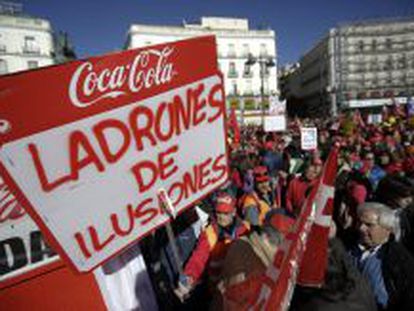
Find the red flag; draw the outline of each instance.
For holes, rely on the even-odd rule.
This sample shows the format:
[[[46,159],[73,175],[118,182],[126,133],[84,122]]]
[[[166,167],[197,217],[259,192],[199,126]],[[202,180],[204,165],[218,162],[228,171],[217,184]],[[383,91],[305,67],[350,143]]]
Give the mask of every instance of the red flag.
[[[237,121],[235,110],[234,108],[231,108],[230,115],[228,121],[228,127],[232,129],[234,134],[234,144],[237,145],[240,143],[240,130],[239,125]]]
[[[334,186],[337,170],[337,166],[338,148],[335,147],[331,152],[328,158],[324,168],[321,184],[315,197],[316,211],[315,219],[309,235],[297,282],[299,285],[321,287],[324,281],[328,257],[328,244],[329,232],[332,219],[334,191]]]

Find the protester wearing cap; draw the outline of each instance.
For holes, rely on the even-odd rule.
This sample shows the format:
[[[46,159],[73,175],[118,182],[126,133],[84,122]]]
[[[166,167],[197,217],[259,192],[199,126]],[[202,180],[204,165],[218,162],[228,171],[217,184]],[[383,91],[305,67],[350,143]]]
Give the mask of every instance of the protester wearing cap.
[[[222,263],[229,247],[230,243],[249,231],[249,225],[245,222],[241,221],[236,215],[235,199],[231,196],[227,194],[220,194],[217,198],[215,209],[215,216],[210,223],[201,233],[196,246],[185,266],[183,275],[180,275],[178,286],[174,293],[183,301],[188,297],[191,291],[200,281],[204,272],[207,268],[208,281],[213,289],[220,272]]]
[[[283,169],[283,153],[279,150],[277,150],[277,142],[270,141],[266,141],[264,145],[263,154],[263,163],[267,168],[269,175],[273,177],[276,177],[279,170]]]
[[[282,242],[287,233],[291,231],[295,223],[295,219],[287,215],[284,210],[281,209],[272,210],[266,215],[263,226],[260,230],[253,230],[248,235],[244,236],[232,244],[228,252],[224,262],[219,286],[221,294],[219,299],[215,300],[214,310],[220,309],[227,310],[243,310],[248,304],[248,298],[251,290],[255,290],[251,286],[251,281],[263,276],[263,274],[272,263],[278,247]]]
[[[254,226],[262,226],[266,213],[272,208],[276,208],[274,194],[270,184],[270,180],[267,169],[264,165],[255,167],[253,172],[254,180],[254,190],[243,197],[241,201],[242,210],[244,217],[244,219]]]

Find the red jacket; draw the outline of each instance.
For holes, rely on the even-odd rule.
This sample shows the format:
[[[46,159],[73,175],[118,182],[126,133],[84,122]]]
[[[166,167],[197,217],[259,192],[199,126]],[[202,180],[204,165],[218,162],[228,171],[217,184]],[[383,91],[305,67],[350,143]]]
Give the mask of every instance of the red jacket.
[[[303,204],[304,204],[307,194],[309,193],[309,189],[315,185],[317,181],[317,179],[310,181],[308,181],[301,176],[300,177],[296,177],[290,181],[287,192],[286,197],[286,209],[295,215],[299,214]]]
[[[197,282],[200,278],[207,265],[208,265],[208,273],[211,281],[215,282],[220,273],[221,266],[227,253],[228,247],[231,242],[243,235],[247,234],[250,229],[248,223],[236,219],[236,223],[234,228],[230,234],[219,227],[219,226],[215,221],[209,224],[201,233],[197,244],[191,256],[185,265],[184,274],[191,277],[193,282]],[[221,230],[223,234],[219,234]]]

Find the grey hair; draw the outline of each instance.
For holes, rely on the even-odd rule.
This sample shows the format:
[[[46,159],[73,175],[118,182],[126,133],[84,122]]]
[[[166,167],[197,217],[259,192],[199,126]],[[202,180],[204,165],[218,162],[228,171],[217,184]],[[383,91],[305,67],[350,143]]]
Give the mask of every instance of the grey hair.
[[[383,227],[392,230],[395,234],[399,229],[399,219],[397,214],[391,208],[384,204],[377,202],[367,202],[360,204],[357,208],[357,213],[359,217],[366,211],[373,211],[377,215],[378,219],[378,224]]]

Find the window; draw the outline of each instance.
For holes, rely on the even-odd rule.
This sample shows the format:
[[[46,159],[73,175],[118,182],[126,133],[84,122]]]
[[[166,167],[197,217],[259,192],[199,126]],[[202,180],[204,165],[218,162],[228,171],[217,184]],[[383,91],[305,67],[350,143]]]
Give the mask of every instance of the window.
[[[387,38],[385,42],[386,49],[392,49],[392,40],[389,38]]]
[[[217,45],[216,50],[217,48],[217,53],[218,57],[222,58],[221,57],[223,56],[222,51],[222,46],[218,44]]]
[[[390,57],[388,57],[384,64],[384,69],[387,70],[392,70],[393,66],[393,63],[391,55]]]
[[[260,55],[264,57],[268,56],[268,53],[266,44],[260,44]]]
[[[375,58],[371,60],[370,63],[370,70],[373,71],[377,71],[378,69],[378,60]]]
[[[1,59],[0,60],[0,74],[4,74],[8,73],[8,69],[7,62],[5,60]]]
[[[269,76],[270,74],[270,67],[265,65],[263,65],[264,72],[264,76]]]
[[[235,62],[230,62],[229,65],[228,77],[233,78],[237,77],[237,74]]]
[[[250,65],[244,64],[243,76],[246,77],[250,77],[250,79],[253,75],[251,70],[251,66]]]
[[[28,68],[29,69],[34,69],[39,67],[38,61],[29,61],[27,62]]]
[[[391,85],[393,81],[392,76],[393,75],[388,75],[386,78],[386,83],[387,85]]]
[[[234,79],[231,83],[232,85],[231,89],[231,93],[232,95],[236,95],[238,94],[238,90],[237,83]]]
[[[4,42],[4,38],[2,34],[0,34],[0,52],[6,52],[6,46]]]
[[[253,94],[252,85],[252,80],[249,79],[247,80],[246,81],[245,95],[251,95]]]
[[[357,68],[357,72],[364,72],[366,68],[365,67],[365,63],[361,61],[358,66]]]
[[[399,69],[403,69],[406,68],[407,64],[406,60],[406,56],[405,55],[401,55],[401,56],[398,61],[398,67]]]
[[[236,55],[235,48],[234,44],[229,44],[228,47],[228,56],[231,57],[235,57]]]
[[[359,40],[358,43],[358,49],[359,51],[363,51],[364,49],[364,42],[361,40]]]
[[[25,36],[24,41],[23,52],[26,53],[39,53],[40,51],[38,46],[33,36]]]
[[[372,83],[373,88],[377,87],[378,83],[378,77],[376,76],[375,75],[372,79],[371,83]]]
[[[375,38],[374,40],[373,38],[371,47],[373,51],[376,51],[377,49],[377,42]]]
[[[250,49],[248,44],[243,44],[243,55],[244,57],[248,57],[248,56],[250,53]]]

